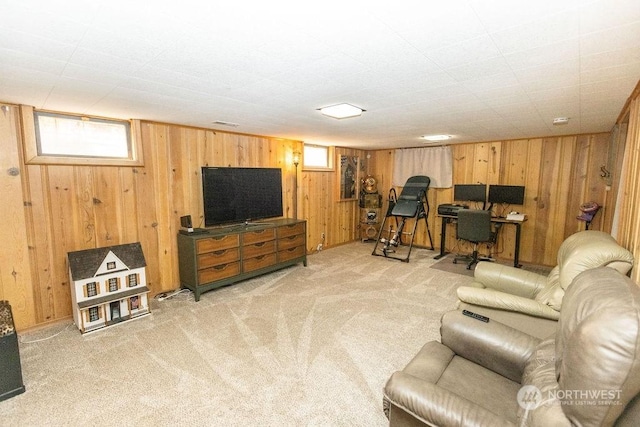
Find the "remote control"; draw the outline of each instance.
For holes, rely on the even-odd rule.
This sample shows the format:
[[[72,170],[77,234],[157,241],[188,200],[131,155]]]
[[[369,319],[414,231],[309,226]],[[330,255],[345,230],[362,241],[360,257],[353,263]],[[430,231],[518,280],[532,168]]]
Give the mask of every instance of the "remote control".
[[[488,323],[490,319],[487,317],[467,310],[463,310],[462,313],[467,316],[471,317],[475,319],[483,322]]]

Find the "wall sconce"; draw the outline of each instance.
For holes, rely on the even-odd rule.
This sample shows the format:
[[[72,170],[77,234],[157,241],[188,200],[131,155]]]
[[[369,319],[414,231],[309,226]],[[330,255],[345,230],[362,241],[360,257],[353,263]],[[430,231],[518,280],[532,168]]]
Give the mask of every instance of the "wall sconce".
[[[292,156],[292,161],[295,166],[295,176],[294,187],[293,208],[293,212],[294,220],[298,218],[297,208],[298,202],[298,166],[300,162],[301,158],[301,152],[297,151],[293,151]]]

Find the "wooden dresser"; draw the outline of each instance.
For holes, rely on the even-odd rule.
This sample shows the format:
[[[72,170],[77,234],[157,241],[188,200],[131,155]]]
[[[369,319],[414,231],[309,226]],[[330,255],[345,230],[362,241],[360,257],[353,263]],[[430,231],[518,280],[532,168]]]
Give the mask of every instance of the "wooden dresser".
[[[208,229],[206,233],[178,234],[178,250],[181,287],[193,290],[197,302],[203,292],[290,266],[302,262],[305,267],[307,263],[306,250],[306,220],[278,219],[259,223]]]

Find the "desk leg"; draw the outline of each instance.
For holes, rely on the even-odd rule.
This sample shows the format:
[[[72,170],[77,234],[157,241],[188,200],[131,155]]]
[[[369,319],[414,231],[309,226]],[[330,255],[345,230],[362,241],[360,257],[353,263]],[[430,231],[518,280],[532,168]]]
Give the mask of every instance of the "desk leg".
[[[520,239],[521,235],[521,223],[519,222],[515,222],[516,232],[515,240],[514,259],[514,267],[519,268],[522,266],[519,262]]]
[[[445,250],[446,236],[446,226],[449,222],[449,218],[441,218],[442,222],[441,223],[441,232],[440,249],[440,253],[433,258],[436,259],[440,259],[446,255],[448,254]]]

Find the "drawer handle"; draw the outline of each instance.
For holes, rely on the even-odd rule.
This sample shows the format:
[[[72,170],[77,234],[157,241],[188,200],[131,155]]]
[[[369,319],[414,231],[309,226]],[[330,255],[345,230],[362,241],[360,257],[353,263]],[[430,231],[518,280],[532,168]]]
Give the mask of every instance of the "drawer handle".
[[[227,268],[228,264],[225,264],[221,265],[212,267],[214,268],[214,269],[219,271],[223,270]]]
[[[293,240],[297,238],[299,236],[293,235],[295,236],[290,236],[286,238],[289,240]]]
[[[257,257],[256,258],[256,259],[261,260],[264,258],[265,258],[266,255],[261,255]]]
[[[259,247],[261,247],[265,245],[267,243],[265,242],[262,242],[254,244],[254,246]]]
[[[286,251],[291,252],[298,250],[298,247],[296,247],[292,248],[286,249]]]
[[[222,250],[214,251],[213,254],[217,255],[217,256],[225,254],[228,251],[225,249]]]

